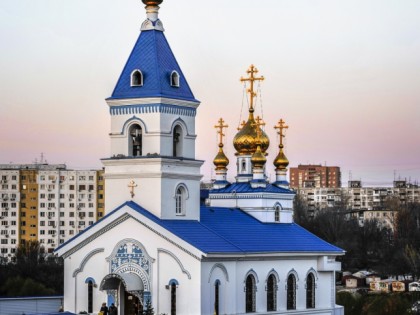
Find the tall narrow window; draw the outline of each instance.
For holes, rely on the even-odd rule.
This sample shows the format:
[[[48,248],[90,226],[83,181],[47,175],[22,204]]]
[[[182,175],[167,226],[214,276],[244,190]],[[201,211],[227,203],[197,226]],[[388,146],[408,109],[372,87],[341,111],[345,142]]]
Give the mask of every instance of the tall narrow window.
[[[131,86],[143,86],[143,75],[141,71],[137,69],[133,71],[131,75]]]
[[[88,282],[88,313],[92,313],[93,311],[93,283],[90,279]]]
[[[276,286],[276,277],[272,274],[268,277],[267,282],[267,311],[276,311],[277,306],[277,302],[276,291],[277,293]]]
[[[173,135],[173,156],[176,157],[182,156],[182,128],[178,125],[174,128]]]
[[[186,191],[184,187],[183,186],[179,186],[176,190],[175,196],[176,206],[176,215],[181,215],[185,214],[185,207]]]
[[[292,274],[291,273],[288,277],[287,282],[287,309],[290,310],[296,309],[296,279],[294,275]]]
[[[176,283],[172,283],[170,286],[171,294],[171,315],[176,315]]]
[[[141,156],[142,154],[142,129],[139,125],[135,124],[130,127],[130,132],[129,130],[130,137],[129,150],[132,156]]]
[[[315,308],[315,278],[313,274],[314,273],[309,273],[306,280],[306,307],[309,308]]]
[[[248,275],[247,279],[246,280],[246,313],[256,312],[256,292],[255,279],[253,275]]]
[[[179,74],[175,71],[174,70],[171,74],[170,79],[171,86],[175,87],[179,87]]]
[[[278,205],[275,206],[274,220],[275,222],[279,222],[280,220],[280,206]]]
[[[214,315],[218,315],[220,314],[219,309],[219,296],[220,286],[220,282],[218,279],[215,283],[215,294],[214,311]]]

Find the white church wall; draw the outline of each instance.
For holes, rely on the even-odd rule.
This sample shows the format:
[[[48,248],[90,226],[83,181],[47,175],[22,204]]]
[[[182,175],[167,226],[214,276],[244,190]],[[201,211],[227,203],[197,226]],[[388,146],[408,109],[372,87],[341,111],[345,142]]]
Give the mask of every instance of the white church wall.
[[[177,314],[200,314],[201,299],[200,290],[200,262],[196,259],[188,255],[165,250],[159,250],[157,264],[157,277],[156,294],[153,295],[156,297],[156,313],[159,314],[163,313],[167,314],[171,314],[171,289],[169,285],[171,280],[176,280],[178,284],[176,291]]]
[[[297,275],[296,306],[296,314],[311,314],[312,309],[306,309],[306,279],[308,272],[313,272],[315,276],[316,286],[315,297],[317,314],[331,314],[332,300],[335,293],[335,288],[332,282],[333,277],[331,272],[316,272],[317,261],[317,257],[306,257],[302,258],[285,257],[273,259],[238,261],[208,261],[202,263],[202,310],[201,314],[213,314],[215,297],[214,289],[215,281],[219,280],[221,284],[220,289],[220,314],[230,314],[245,313],[245,284],[246,276],[250,271],[256,275],[256,284],[257,288],[256,297],[256,309],[257,313],[265,313],[267,310],[267,299],[266,282],[270,273],[274,273],[278,281],[277,302],[277,311],[282,312],[286,312],[287,293],[286,289],[287,279],[289,272],[293,272]],[[325,313],[321,312],[324,308]]]
[[[76,312],[87,310],[87,286],[85,282],[87,278],[93,278],[98,286],[94,289],[93,306],[94,312],[99,311],[100,304],[107,301],[107,294],[99,290],[99,285],[104,277],[110,272],[109,264],[106,260],[111,254],[118,242],[127,239],[134,239],[141,243],[153,260],[152,267],[152,274],[150,275],[152,295],[152,302],[155,307],[162,308],[161,313],[170,307],[170,294],[168,300],[166,295],[170,292],[165,286],[172,279],[176,279],[180,285],[177,291],[177,308],[180,314],[199,314],[201,305],[200,291],[196,288],[200,286],[200,261],[195,256],[197,251],[186,243],[188,250],[195,252],[190,254],[180,248],[184,242],[176,237],[171,239],[174,243],[170,242],[159,235],[160,233],[167,234],[164,229],[159,226],[152,227],[156,232],[152,231],[132,218],[129,218],[88,243],[82,248],[65,259],[65,297],[64,304],[66,310]],[[158,302],[158,293],[162,294]]]
[[[181,179],[167,179],[162,182],[162,191],[166,193],[166,197],[161,199],[162,201],[162,218],[167,219],[180,219],[195,220],[199,220],[200,216],[200,186],[199,181],[195,180],[188,180],[180,178]],[[185,201],[185,212],[180,215],[176,214],[175,190],[179,185],[183,185],[187,191],[187,195]]]

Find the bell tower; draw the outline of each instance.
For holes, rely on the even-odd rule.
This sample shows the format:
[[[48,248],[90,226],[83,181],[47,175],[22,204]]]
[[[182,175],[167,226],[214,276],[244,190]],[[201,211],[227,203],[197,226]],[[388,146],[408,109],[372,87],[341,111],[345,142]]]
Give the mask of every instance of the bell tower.
[[[105,182],[106,190],[105,203],[107,213],[125,202],[132,200],[157,216],[166,219],[199,219],[199,210],[200,168],[203,162],[195,159],[195,115],[200,102],[196,100],[176,59],[165,37],[163,25],[158,16],[159,6],[163,0],[142,0],[145,6],[147,16],[141,27],[140,34],[118,80],[111,96],[106,100],[111,118],[111,130],[110,134],[111,146],[110,157],[102,159],[105,170]]]

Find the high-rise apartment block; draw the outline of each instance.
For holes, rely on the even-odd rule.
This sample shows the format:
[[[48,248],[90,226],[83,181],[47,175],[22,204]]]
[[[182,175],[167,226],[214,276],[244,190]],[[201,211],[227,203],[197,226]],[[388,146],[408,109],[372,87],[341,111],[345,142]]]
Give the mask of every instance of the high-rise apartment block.
[[[375,218],[381,221],[392,221],[396,209],[393,209],[394,203],[388,203],[387,201],[392,199],[403,205],[409,203],[420,202],[420,185],[408,183],[404,180],[395,180],[392,187],[363,187],[360,180],[348,181],[348,187],[338,188],[312,188],[310,187],[297,189],[297,193],[306,201],[308,207],[309,215],[315,215],[318,210],[332,209],[338,206],[357,217],[362,225],[365,219],[371,219]]]
[[[340,168],[336,166],[309,165],[308,165],[300,165],[297,167],[290,167],[290,187],[294,189],[303,188],[336,188],[341,187],[341,175]]]
[[[104,182],[102,170],[68,170],[64,164],[51,165],[47,164],[5,164],[0,166],[0,195],[1,209],[0,221],[1,227],[0,240],[1,258],[9,260],[15,252],[18,245],[33,240],[37,240],[43,245],[47,252],[51,253],[55,247],[71,238],[79,232],[92,224],[104,215]]]

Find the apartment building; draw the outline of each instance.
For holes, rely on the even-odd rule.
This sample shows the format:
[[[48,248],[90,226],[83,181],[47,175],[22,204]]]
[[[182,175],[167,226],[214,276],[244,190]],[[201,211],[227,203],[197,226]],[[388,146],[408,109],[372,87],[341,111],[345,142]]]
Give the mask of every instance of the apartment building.
[[[296,167],[290,167],[290,187],[294,189],[307,188],[337,188],[341,187],[341,175],[340,168],[336,166],[309,165],[301,165],[301,164]]]
[[[29,164],[25,165],[8,164],[0,166],[1,189],[0,194],[1,200],[1,214],[0,218],[1,230],[0,236],[1,252],[0,258],[9,260],[15,252],[17,245],[32,240],[38,240],[44,247],[47,252],[51,253],[58,245],[63,243],[102,217],[105,211],[104,196],[105,191],[103,175],[103,170],[68,170],[64,164]]]
[[[404,180],[398,180],[393,182],[393,187],[363,187],[361,181],[349,181],[348,187],[338,188],[303,188],[297,189],[297,193],[307,202],[309,214],[314,216],[317,211],[335,207],[341,205],[351,214],[358,217],[361,224],[363,224],[364,220],[376,218],[388,226],[392,225],[395,214],[395,209],[389,209],[386,202],[390,198],[394,198],[401,204],[420,201],[420,186],[408,183]]]

